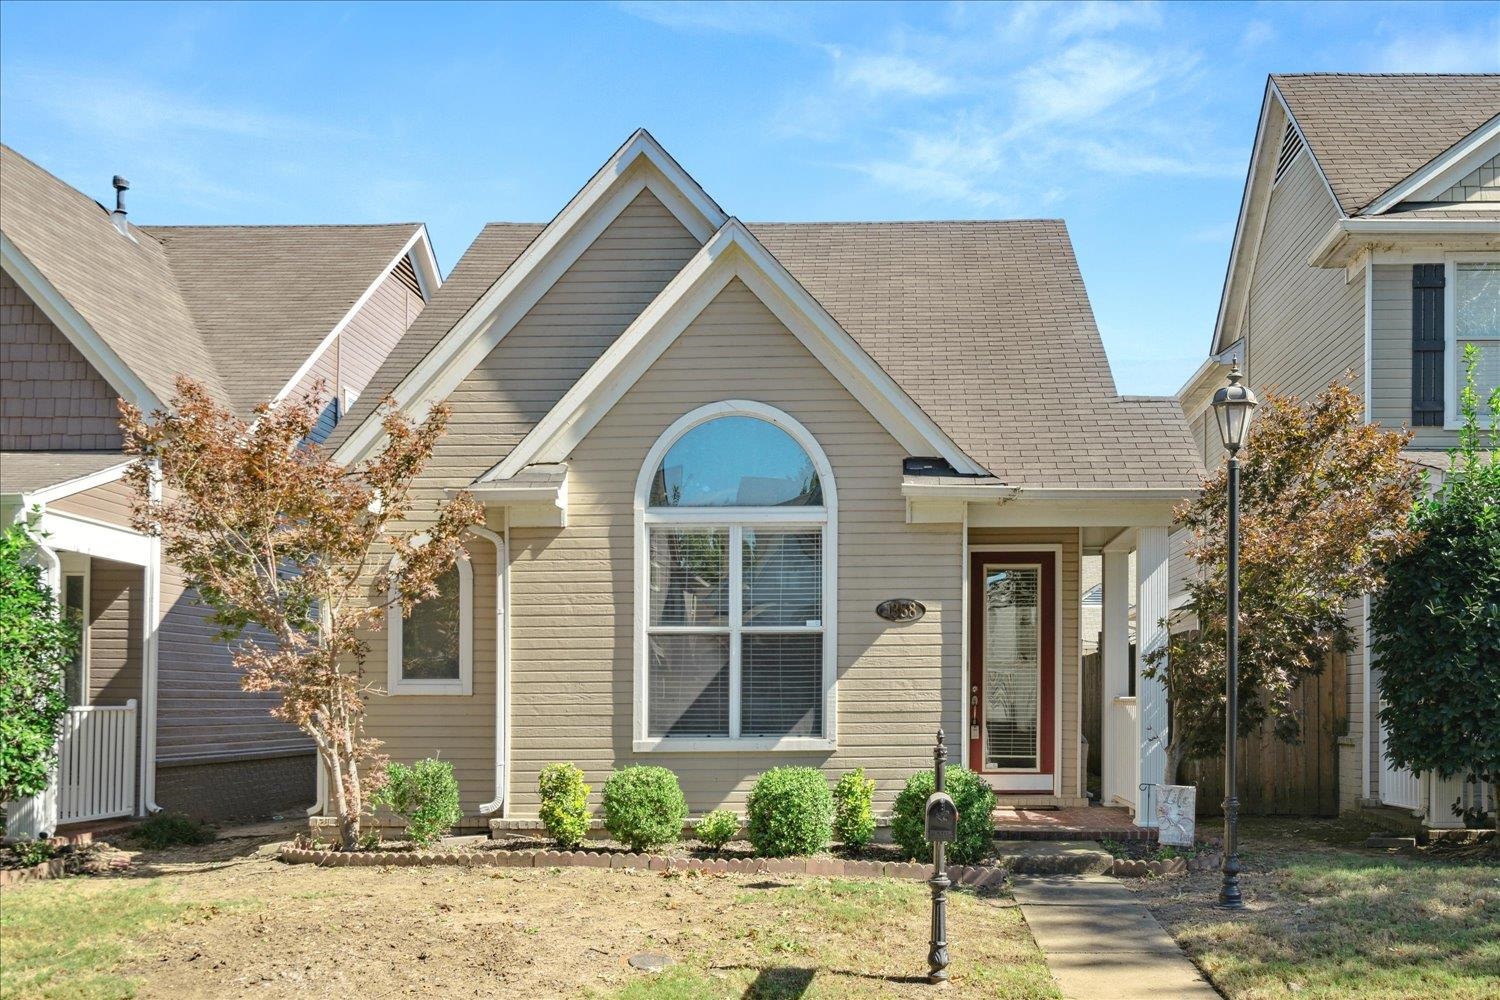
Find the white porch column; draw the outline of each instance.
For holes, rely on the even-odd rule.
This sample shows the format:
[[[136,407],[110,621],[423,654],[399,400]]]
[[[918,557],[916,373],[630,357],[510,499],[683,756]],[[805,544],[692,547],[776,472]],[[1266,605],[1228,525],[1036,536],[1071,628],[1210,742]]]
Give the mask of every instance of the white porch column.
[[[1102,631],[1100,651],[1102,660],[1101,707],[1101,755],[1103,784],[1101,797],[1105,806],[1114,803],[1117,797],[1129,801],[1134,801],[1134,788],[1123,786],[1123,774],[1134,774],[1134,763],[1128,768],[1115,766],[1123,762],[1114,759],[1125,749],[1134,746],[1133,735],[1117,732],[1115,699],[1129,694],[1129,607],[1130,603],[1129,548],[1114,550],[1107,547],[1102,552]]]
[[[1169,612],[1169,584],[1168,573],[1169,543],[1167,526],[1152,526],[1137,529],[1136,573],[1137,579],[1137,641],[1136,684],[1139,726],[1137,786],[1144,784],[1160,785],[1164,782],[1169,719],[1165,687],[1160,680],[1150,680],[1141,675],[1147,656],[1167,643],[1169,632],[1163,623]],[[1155,793],[1140,791],[1135,820],[1137,826],[1155,826]]]
[[[1462,828],[1464,823],[1462,818],[1453,814],[1452,805],[1464,796],[1465,782],[1462,773],[1446,779],[1441,778],[1434,772],[1423,772],[1419,778],[1423,796],[1424,826],[1434,829],[1445,829]]]

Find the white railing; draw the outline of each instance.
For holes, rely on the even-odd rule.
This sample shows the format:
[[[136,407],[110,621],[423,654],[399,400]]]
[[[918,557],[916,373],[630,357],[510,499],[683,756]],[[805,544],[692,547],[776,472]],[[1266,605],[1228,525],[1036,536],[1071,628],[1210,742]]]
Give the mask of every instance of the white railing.
[[[1137,800],[1138,720],[1137,698],[1122,696],[1113,699],[1108,706],[1107,730],[1109,737],[1103,749],[1103,791],[1106,805],[1122,804],[1134,807]]]
[[[134,814],[136,790],[137,701],[132,699],[122,706],[85,706],[68,709],[59,738],[59,753],[56,788],[58,825]]]
[[[1422,790],[1420,777],[1411,771],[1394,765],[1386,755],[1386,725],[1381,721],[1379,742],[1380,760],[1379,795],[1381,802],[1387,805],[1416,810],[1422,807]],[[1379,706],[1382,712],[1386,704],[1382,701]]]

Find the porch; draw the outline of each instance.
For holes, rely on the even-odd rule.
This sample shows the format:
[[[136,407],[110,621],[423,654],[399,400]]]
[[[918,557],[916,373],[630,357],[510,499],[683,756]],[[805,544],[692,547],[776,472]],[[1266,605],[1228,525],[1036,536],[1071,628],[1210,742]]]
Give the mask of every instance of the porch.
[[[1131,810],[1120,806],[1092,806],[1045,809],[1000,806],[993,811],[994,839],[999,840],[1056,840],[1079,841],[1108,839],[1115,840],[1150,840],[1156,836],[1154,829],[1136,825]]]
[[[47,579],[57,595],[61,612],[79,625],[81,644],[65,672],[65,691],[69,706],[59,730],[57,763],[50,786],[38,796],[5,805],[8,839],[50,835],[61,828],[142,814],[146,727],[145,718],[149,606],[154,591],[150,540],[124,529],[61,511],[47,510],[33,527]]]

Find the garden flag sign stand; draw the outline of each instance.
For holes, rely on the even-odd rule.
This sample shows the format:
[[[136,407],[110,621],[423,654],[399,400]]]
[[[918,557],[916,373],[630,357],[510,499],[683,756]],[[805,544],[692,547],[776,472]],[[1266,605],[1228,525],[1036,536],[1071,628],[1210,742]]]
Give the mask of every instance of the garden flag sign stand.
[[[958,815],[955,803],[945,791],[945,772],[947,755],[942,728],[937,733],[934,754],[934,791],[926,801],[924,833],[933,850],[933,875],[929,882],[932,893],[932,908],[928,982],[938,985],[947,981],[949,960],[947,947],[946,926],[947,891],[952,884],[946,872],[945,845],[956,838]]]

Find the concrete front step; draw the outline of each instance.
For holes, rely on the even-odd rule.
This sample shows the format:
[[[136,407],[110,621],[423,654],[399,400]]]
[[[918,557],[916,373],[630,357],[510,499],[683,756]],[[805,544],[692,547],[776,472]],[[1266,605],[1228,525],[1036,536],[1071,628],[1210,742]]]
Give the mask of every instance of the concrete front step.
[[[995,845],[997,858],[1014,874],[1035,876],[1100,874],[1110,870],[1113,858],[1094,841],[1040,840],[1036,841],[998,841]]]

